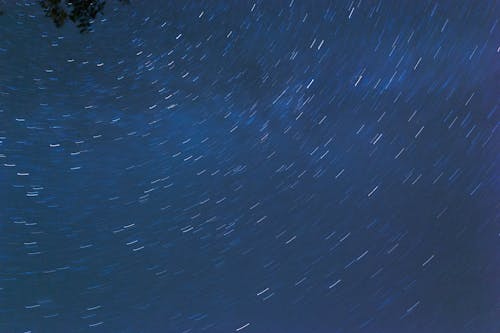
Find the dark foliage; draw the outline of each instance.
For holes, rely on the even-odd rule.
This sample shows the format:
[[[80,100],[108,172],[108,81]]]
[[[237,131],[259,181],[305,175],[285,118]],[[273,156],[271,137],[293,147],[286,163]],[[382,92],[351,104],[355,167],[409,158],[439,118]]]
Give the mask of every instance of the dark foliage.
[[[56,26],[61,28],[68,19],[76,24],[81,33],[89,32],[92,24],[98,14],[102,14],[106,3],[106,1],[102,0],[41,0],[39,2],[45,13],[45,16],[51,18]],[[119,0],[119,2],[125,3],[129,3],[129,0]]]

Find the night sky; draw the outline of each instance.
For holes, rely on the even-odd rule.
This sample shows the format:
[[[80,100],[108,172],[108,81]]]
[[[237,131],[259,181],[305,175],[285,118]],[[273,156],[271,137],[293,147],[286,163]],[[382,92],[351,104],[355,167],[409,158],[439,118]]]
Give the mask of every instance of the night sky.
[[[182,1],[132,0],[129,6],[110,0],[90,33],[81,34],[71,22],[59,29],[44,14],[36,1],[0,1],[5,14],[0,17],[0,332],[64,333],[68,332],[179,333],[197,332],[288,333],[500,333],[499,157],[500,3],[495,0],[439,1],[418,0],[278,1]]]

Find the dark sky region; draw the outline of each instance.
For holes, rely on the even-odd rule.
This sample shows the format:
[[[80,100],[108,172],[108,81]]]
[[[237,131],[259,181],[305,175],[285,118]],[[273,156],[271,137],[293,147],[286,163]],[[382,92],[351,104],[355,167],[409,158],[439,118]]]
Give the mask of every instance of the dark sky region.
[[[500,3],[494,0],[442,1],[175,1],[134,0],[126,6],[110,0],[89,34],[80,34],[72,23],[58,29],[44,16],[36,1],[3,1],[0,22],[0,332],[221,333],[493,333],[500,332],[500,260],[498,206],[500,196],[498,160]]]

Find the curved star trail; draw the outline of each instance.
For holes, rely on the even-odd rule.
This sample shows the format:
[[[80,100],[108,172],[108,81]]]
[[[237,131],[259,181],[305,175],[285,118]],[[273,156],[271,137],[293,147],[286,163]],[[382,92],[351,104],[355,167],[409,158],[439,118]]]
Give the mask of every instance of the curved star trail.
[[[499,332],[498,162],[499,8],[498,1],[235,1],[132,1],[128,7],[110,1],[88,35],[68,24],[59,30],[44,15],[36,1],[7,2],[0,23],[0,332],[246,332],[270,333],[383,332]]]

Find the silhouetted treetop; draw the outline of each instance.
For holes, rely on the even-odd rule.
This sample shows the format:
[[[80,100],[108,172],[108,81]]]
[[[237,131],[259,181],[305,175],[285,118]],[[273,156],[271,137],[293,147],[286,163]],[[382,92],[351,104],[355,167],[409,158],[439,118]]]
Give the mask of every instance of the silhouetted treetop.
[[[39,2],[45,13],[45,16],[51,18],[56,27],[61,27],[68,19],[77,25],[81,33],[89,32],[91,25],[99,13],[102,14],[107,1],[101,0],[42,0]],[[122,3],[129,3],[129,0],[117,0]]]

